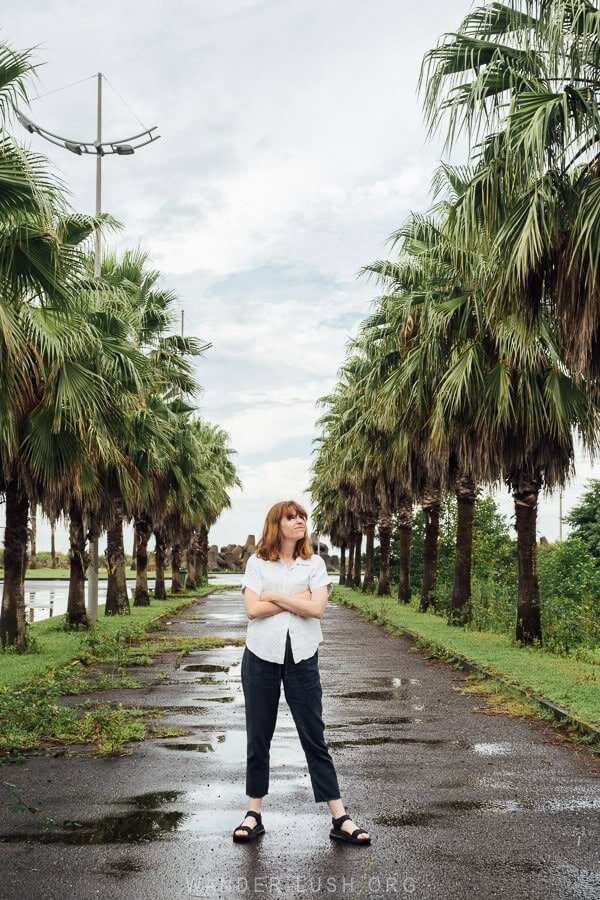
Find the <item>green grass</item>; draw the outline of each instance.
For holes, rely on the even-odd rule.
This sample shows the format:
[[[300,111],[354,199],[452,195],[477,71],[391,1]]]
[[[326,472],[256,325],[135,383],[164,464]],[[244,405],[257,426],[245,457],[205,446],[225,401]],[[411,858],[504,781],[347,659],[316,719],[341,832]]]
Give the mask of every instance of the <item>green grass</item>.
[[[453,654],[463,657],[482,669],[503,678],[511,684],[541,697],[566,710],[575,718],[596,728],[600,727],[600,661],[595,653],[586,653],[585,658],[552,655],[539,648],[520,647],[507,636],[485,632],[477,632],[450,626],[440,617],[430,613],[420,613],[415,602],[404,606],[397,599],[376,597],[363,594],[350,588],[335,586],[332,599],[357,610],[364,618],[386,626],[391,631],[408,631],[418,638],[419,645],[430,649],[444,658],[451,658]]]
[[[106,703],[101,700],[86,700],[74,707],[60,702],[62,696],[94,693],[96,697],[106,690],[140,688],[143,684],[130,676],[124,667],[149,665],[161,654],[175,650],[180,658],[193,650],[206,649],[240,641],[216,637],[195,637],[172,635],[163,620],[194,603],[198,598],[228,588],[207,586],[165,601],[156,601],[149,607],[132,607],[131,615],[106,618],[102,616],[92,629],[70,632],[64,630],[64,617],[53,618],[30,626],[32,652],[21,654],[6,652],[1,654],[0,683],[0,766],[19,761],[32,754],[60,752],[73,743],[95,744],[97,755],[108,756],[123,753],[128,742],[163,736],[189,734],[185,729],[160,726],[161,711]],[[157,672],[157,683],[166,673]]]
[[[15,686],[41,675],[53,669],[67,665],[72,661],[84,657],[88,651],[90,640],[90,631],[64,631],[65,617],[61,615],[28,626],[28,635],[32,638],[33,652],[22,653],[0,652],[0,686]],[[124,637],[130,633],[143,631],[153,622],[166,614],[172,615],[178,610],[193,604],[197,598],[219,591],[226,590],[228,586],[205,586],[195,590],[188,595],[182,595],[163,601],[152,600],[149,607],[131,607],[131,615],[104,617],[104,605],[99,606],[99,620],[92,630],[95,642],[99,644],[118,635]]]

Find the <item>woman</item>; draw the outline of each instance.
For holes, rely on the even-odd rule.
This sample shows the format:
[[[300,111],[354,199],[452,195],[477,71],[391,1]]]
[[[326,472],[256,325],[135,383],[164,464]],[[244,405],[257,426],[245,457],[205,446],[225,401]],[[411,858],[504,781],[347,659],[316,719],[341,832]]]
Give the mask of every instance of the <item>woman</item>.
[[[351,820],[342,803],[335,769],[325,741],[322,714],[322,694],[318,664],[318,645],[323,639],[319,620],[324,614],[331,585],[323,560],[313,554],[308,536],[306,511],[294,501],[284,501],[274,505],[268,512],[256,554],[248,560],[242,584],[246,612],[249,620],[241,671],[245,702],[247,737],[246,792],[248,796],[248,811],[242,823],[233,833],[233,841],[247,843],[265,832],[261,815],[262,798],[268,793],[270,745],[276,723],[281,681],[306,757],[316,803],[326,801],[332,816],[331,838],[355,844],[370,844],[370,835]]]

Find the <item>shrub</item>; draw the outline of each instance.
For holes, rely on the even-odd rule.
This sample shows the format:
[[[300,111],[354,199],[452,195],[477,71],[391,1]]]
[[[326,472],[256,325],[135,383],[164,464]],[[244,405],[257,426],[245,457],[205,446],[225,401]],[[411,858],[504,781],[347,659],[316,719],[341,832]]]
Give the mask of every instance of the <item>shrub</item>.
[[[540,587],[542,619],[542,630],[545,645],[550,649],[566,652],[577,647],[594,648],[600,643],[600,570],[586,543],[581,538],[571,535],[565,542],[538,547],[538,564]]]

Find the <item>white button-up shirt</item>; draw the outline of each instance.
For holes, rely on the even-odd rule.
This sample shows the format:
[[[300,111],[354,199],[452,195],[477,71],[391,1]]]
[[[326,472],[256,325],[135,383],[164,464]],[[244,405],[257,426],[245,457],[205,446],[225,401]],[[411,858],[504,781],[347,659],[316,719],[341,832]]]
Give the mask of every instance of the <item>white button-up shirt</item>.
[[[280,664],[284,662],[286,639],[289,630],[293,658],[296,663],[313,656],[323,639],[319,618],[300,615],[283,609],[279,614],[249,620],[247,632],[246,645],[251,652],[264,660]],[[330,591],[331,580],[322,557],[314,555],[308,559],[297,558],[290,567],[281,561],[266,561],[254,555],[248,559],[242,582],[242,593],[246,587],[260,595],[268,589],[289,595],[328,586]]]

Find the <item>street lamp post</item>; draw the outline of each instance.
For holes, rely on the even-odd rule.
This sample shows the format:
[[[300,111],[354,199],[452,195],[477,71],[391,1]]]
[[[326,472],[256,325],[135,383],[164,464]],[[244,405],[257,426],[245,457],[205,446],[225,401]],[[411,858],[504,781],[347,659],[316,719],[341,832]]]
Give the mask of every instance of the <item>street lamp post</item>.
[[[16,116],[21,125],[31,134],[35,133],[46,140],[77,155],[91,155],[96,157],[96,195],[95,212],[98,217],[102,209],[102,160],[105,155],[130,156],[138,149],[158,139],[157,126],[154,126],[128,138],[115,141],[102,142],[102,73],[97,74],[97,136],[95,141],[91,142],[72,140],[53,133],[35,123],[20,110],[16,108]],[[96,622],[98,618],[98,537],[97,528],[93,520],[89,532],[90,561],[88,575],[87,617],[90,622]],[[101,234],[98,228],[95,234],[95,276],[99,277],[101,270]]]

